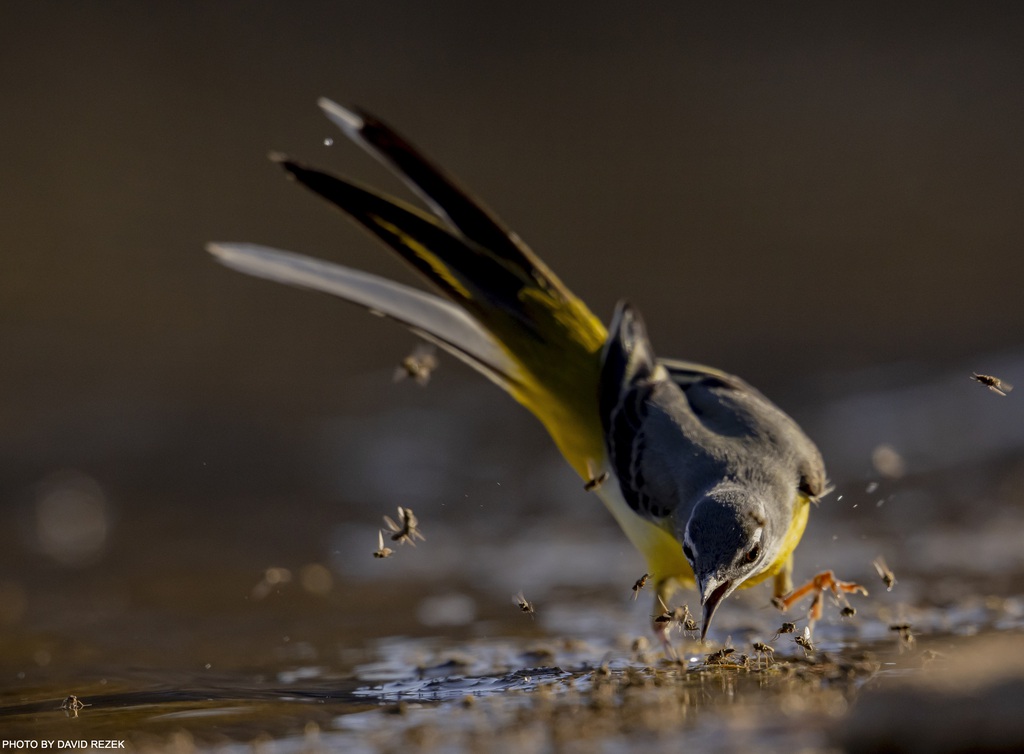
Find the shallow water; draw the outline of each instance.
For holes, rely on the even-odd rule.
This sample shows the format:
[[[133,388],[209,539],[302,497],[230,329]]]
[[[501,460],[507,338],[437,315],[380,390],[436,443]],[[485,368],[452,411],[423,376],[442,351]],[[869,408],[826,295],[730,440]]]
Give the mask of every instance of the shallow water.
[[[644,565],[608,517],[529,430],[509,420],[499,443],[480,442],[468,464],[466,438],[491,438],[505,419],[473,411],[474,393],[431,386],[429,393],[388,393],[367,417],[316,427],[318,463],[332,474],[328,488],[202,494],[150,484],[114,486],[72,469],[50,473],[15,496],[13,524],[0,533],[0,731],[7,742],[114,740],[136,750],[223,751],[676,751],[683,743],[702,751],[869,751],[884,743],[909,752],[899,721],[921,706],[916,695],[934,692],[960,710],[919,724],[940,732],[948,719],[973,732],[980,723],[969,715],[997,708],[1006,687],[1024,678],[1024,444],[1016,404],[979,392],[964,392],[965,410],[950,411],[941,379],[897,392],[859,389],[821,404],[820,414],[803,417],[828,450],[836,491],[815,510],[797,554],[797,578],[828,568],[868,586],[871,595],[850,598],[857,614],[843,619],[834,603],[814,629],[812,655],[776,631],[785,618],[805,627],[804,604],[785,617],[770,607],[767,587],[739,593],[719,609],[708,647],[676,633],[680,665],[650,644],[651,594],[630,592]],[[960,427],[938,449],[891,431],[907,467],[898,474],[870,468],[872,432],[849,417],[866,404],[880,416],[933,414]],[[372,557],[382,514],[395,515],[396,502],[415,508],[427,540],[383,560]],[[728,643],[749,660],[707,667],[706,656]],[[881,554],[895,571],[897,584],[888,592],[870,563]],[[951,732],[925,750],[957,751],[968,745]],[[969,428],[980,421],[999,442],[980,449]],[[983,726],[1013,738],[1012,713]],[[755,640],[774,646],[774,663],[754,657]],[[522,589],[536,613],[522,614],[511,598]],[[86,707],[62,711],[62,702],[73,693]],[[912,625],[912,647],[891,626]],[[693,594],[679,593],[672,602],[696,607]],[[845,436],[829,435],[832,425],[847,427]]]
[[[205,631],[218,624],[220,635],[192,636],[177,647],[156,623],[146,628],[165,653],[161,662],[144,636],[123,625],[116,635],[96,636],[86,621],[72,637],[48,632],[8,633],[3,665],[7,681],[0,695],[0,729],[5,740],[79,742],[109,739],[136,750],[381,751],[418,749],[452,751],[671,751],[684,741],[702,751],[833,751],[851,737],[846,726],[860,697],[879,684],[911,678],[940,678],[964,656],[995,654],[1006,658],[1005,666],[1024,674],[1024,601],[1018,597],[970,596],[945,605],[886,603],[883,598],[855,598],[858,615],[843,620],[833,604],[814,631],[814,652],[807,653],[793,641],[806,622],[796,610],[797,634],[774,636],[784,617],[757,604],[768,595],[744,596],[723,618],[708,646],[678,632],[673,640],[680,659],[673,662],[647,640],[647,601],[598,593],[552,603],[537,602],[535,616],[522,615],[510,601],[494,606],[501,618],[478,617],[439,635],[412,619],[417,635],[339,640],[317,624],[331,612],[331,595],[311,600],[300,585],[288,582],[277,593],[252,601],[264,618],[245,627],[225,605],[208,604]],[[393,611],[409,613],[431,599],[399,586],[389,593]],[[896,619],[914,626],[912,645],[889,628]],[[343,597],[353,607],[373,603],[376,589]],[[907,575],[895,587],[918,595],[924,590],[914,575]],[[287,621],[290,633],[261,648],[267,632]],[[720,664],[708,664],[708,654],[728,644],[736,649]],[[487,595],[468,590],[461,595],[488,613]],[[753,641],[771,642],[774,657],[756,657]],[[60,709],[70,693],[86,705],[77,711]],[[1011,642],[989,652],[993,638]],[[170,626],[169,633],[189,634],[182,626]],[[633,632],[606,630],[611,626],[638,628]],[[459,606],[450,594],[440,605]]]
[[[174,750],[345,751],[407,750],[411,747],[457,751],[547,751],[566,747],[610,751],[670,751],[682,741],[698,750],[831,751],[850,735],[843,726],[860,694],[871,694],[871,685],[912,675],[942,673],[952,657],[972,644],[982,647],[991,635],[969,638],[932,635],[918,637],[912,650],[894,638],[872,644],[824,642],[810,657],[790,642],[775,641],[775,658],[707,666],[707,648],[687,641],[681,664],[659,659],[657,653],[592,642],[550,640],[469,642],[399,639],[383,641],[369,653],[370,661],[338,675],[322,665],[280,669],[274,678],[252,673],[179,675],[136,673],[68,685],[24,684],[3,694],[0,721],[6,740],[46,741],[115,740],[137,750]],[[60,709],[63,694],[73,690],[85,706],[76,713]],[[1024,648],[1021,619],[1017,616],[1014,651]]]

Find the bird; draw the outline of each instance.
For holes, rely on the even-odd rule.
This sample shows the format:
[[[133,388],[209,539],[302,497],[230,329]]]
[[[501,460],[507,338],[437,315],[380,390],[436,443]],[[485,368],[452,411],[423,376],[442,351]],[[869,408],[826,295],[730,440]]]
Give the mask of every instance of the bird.
[[[393,171],[425,203],[427,210],[275,152],[269,156],[293,179],[328,202],[391,249],[438,290],[436,294],[327,261],[257,244],[212,242],[206,248],[223,265],[248,274],[337,296],[394,320],[474,368],[524,406],[542,423],[566,461],[602,502],[643,557],[655,587],[655,604],[664,603],[678,588],[696,588],[702,607],[702,642],[719,607],[734,591],[771,580],[778,605],[814,590],[849,586],[820,574],[800,591],[792,589],[793,553],[804,532],[811,507],[830,490],[821,453],[795,421],[746,381],[716,368],[657,356],[638,307],[620,299],[607,328],[515,233],[408,140],[369,111],[320,98],[319,108],[349,139]]]

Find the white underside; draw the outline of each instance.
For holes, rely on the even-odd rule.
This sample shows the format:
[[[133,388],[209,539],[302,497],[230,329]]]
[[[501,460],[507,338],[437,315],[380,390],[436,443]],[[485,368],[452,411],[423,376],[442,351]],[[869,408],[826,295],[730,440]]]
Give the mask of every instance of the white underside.
[[[657,582],[673,580],[682,585],[692,585],[693,581],[692,571],[682,552],[682,546],[674,537],[662,528],[635,513],[629,506],[622,495],[618,480],[613,471],[609,470],[609,478],[595,491],[620,526],[627,537],[646,559],[648,573]]]

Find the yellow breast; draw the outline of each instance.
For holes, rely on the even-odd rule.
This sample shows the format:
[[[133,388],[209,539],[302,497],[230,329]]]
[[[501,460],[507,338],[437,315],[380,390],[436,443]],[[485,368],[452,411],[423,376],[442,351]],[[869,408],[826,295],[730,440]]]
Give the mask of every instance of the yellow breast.
[[[656,582],[666,582],[667,591],[671,592],[675,586],[689,588],[694,587],[695,579],[678,540],[666,530],[639,516],[628,506],[622,497],[616,480],[611,479],[596,491],[635,547],[643,554],[647,563],[647,570]],[[802,495],[797,498],[792,519],[779,555],[765,570],[741,584],[739,588],[746,588],[756,585],[777,574],[783,569],[802,536],[808,520],[810,505],[810,499]]]

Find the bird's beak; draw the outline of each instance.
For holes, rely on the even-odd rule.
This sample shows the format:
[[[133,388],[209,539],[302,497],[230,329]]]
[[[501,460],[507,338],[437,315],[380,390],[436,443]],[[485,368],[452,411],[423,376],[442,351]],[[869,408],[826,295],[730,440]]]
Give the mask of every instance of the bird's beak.
[[[714,577],[710,577],[701,584],[701,603],[703,607],[703,621],[701,631],[701,641],[703,642],[714,614],[718,606],[722,601],[732,590],[733,582],[728,580],[720,581]]]

